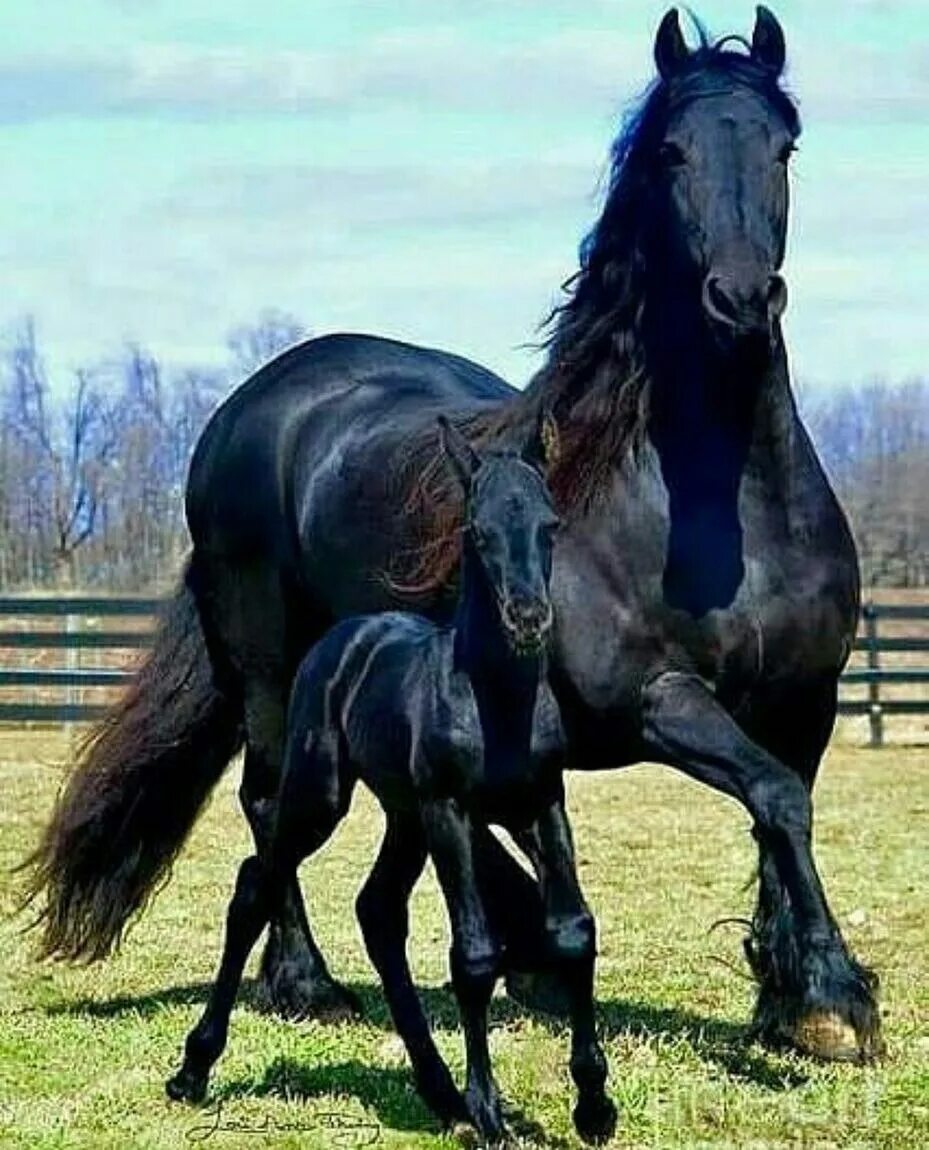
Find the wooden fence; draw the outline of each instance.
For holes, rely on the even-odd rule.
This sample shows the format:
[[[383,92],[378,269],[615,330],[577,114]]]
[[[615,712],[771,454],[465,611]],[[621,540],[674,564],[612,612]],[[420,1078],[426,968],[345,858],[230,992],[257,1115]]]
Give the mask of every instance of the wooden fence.
[[[0,722],[76,722],[96,719],[106,711],[105,689],[123,686],[131,677],[126,655],[149,645],[153,621],[163,603],[158,599],[94,597],[66,598],[0,597]],[[883,745],[886,717],[929,714],[929,605],[893,605],[869,603],[865,606],[853,660],[843,676],[839,713],[869,717],[871,746]],[[919,633],[901,633],[901,625],[922,624]],[[87,666],[82,654],[89,651],[96,652],[94,665]],[[881,624],[890,624],[891,634],[881,634]],[[916,688],[915,693],[901,695],[900,688]]]

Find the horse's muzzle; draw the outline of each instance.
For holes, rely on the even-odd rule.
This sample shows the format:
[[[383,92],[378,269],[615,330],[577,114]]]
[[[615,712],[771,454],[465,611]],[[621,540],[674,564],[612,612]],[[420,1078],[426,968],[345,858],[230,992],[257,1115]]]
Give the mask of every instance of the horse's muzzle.
[[[711,272],[704,280],[702,294],[703,309],[707,324],[716,345],[723,353],[765,357],[773,349],[777,322],[788,304],[786,282],[777,274],[747,279],[723,272]]]

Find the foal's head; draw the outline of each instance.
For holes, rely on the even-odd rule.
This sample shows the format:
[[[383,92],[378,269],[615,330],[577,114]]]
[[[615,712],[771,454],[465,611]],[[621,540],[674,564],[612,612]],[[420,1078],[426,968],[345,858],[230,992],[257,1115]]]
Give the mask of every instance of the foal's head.
[[[472,561],[467,574],[477,571],[496,610],[506,641],[515,653],[525,655],[540,653],[548,640],[553,620],[550,586],[554,535],[559,523],[543,473],[546,455],[550,452],[556,431],[549,417],[544,415],[522,454],[494,452],[478,454],[461,433],[443,417],[439,418],[441,448],[465,491],[464,547]]]

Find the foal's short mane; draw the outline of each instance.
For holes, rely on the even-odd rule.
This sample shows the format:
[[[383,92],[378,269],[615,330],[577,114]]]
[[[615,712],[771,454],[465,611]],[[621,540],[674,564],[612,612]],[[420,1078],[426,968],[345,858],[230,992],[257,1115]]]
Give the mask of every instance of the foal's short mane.
[[[616,463],[635,455],[643,439],[649,408],[649,383],[642,326],[646,307],[644,234],[653,159],[669,115],[681,103],[741,87],[755,91],[775,108],[793,134],[800,132],[796,106],[772,74],[744,52],[727,47],[734,41],[748,49],[741,37],[728,36],[712,44],[699,24],[700,45],[670,80],[657,78],[625,116],[621,130],[611,148],[609,175],[602,214],[579,246],[579,268],[562,286],[565,297],[544,320],[546,359],[525,390],[503,405],[454,420],[477,446],[522,443],[544,409],[552,413],[559,429],[558,451],[548,462],[548,483],[562,516],[582,515],[604,492]],[[403,449],[397,474],[403,490],[408,547],[395,555],[391,582],[398,595],[429,595],[445,584],[458,563],[462,496],[438,453],[435,430],[431,425],[412,436]]]

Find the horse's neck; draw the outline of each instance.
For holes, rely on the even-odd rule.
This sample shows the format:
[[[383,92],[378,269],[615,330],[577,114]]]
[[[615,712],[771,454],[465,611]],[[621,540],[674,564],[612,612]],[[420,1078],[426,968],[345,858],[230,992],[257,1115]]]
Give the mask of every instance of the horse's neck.
[[[667,600],[698,615],[731,602],[744,576],[744,530],[791,536],[811,501],[807,452],[798,451],[799,428],[781,348],[774,361],[753,376],[747,371],[726,379],[719,365],[697,355],[665,366],[665,377],[656,379],[654,407],[647,432],[657,452],[668,494],[670,526],[664,583]],[[740,514],[740,499],[745,489],[760,497],[747,517]],[[748,473],[753,480],[747,490],[743,483]]]
[[[467,674],[477,703],[485,739],[495,747],[528,745],[536,700],[544,672],[543,658],[515,655],[503,632],[497,608],[471,545],[466,541],[464,545],[459,597],[452,627],[455,669]]]

